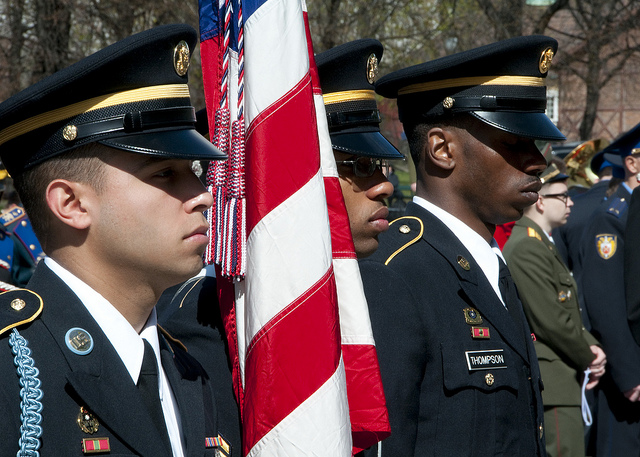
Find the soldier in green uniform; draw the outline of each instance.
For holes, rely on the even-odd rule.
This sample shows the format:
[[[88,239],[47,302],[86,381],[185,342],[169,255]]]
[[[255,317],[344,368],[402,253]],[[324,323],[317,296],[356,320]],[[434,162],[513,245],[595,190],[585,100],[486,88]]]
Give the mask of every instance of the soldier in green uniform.
[[[596,339],[584,328],[581,317],[576,283],[560,256],[550,236],[551,230],[565,224],[570,214],[573,203],[568,195],[567,182],[568,176],[560,172],[556,165],[552,163],[541,176],[543,183],[537,203],[524,210],[524,217],[516,222],[511,235],[504,247],[503,253],[517,287],[529,325],[536,338],[534,343],[544,385],[543,400],[546,429],[546,446],[549,457],[566,456],[584,457],[585,453],[583,421],[581,415],[581,382],[586,368],[591,370],[586,388],[593,388],[604,373],[606,358]]]

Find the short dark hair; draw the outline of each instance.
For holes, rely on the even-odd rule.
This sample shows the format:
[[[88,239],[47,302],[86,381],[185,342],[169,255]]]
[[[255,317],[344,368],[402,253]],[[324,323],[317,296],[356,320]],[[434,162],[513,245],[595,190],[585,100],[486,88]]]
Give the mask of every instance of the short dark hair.
[[[412,159],[416,168],[420,161],[420,154],[425,141],[427,141],[427,134],[430,129],[437,127],[441,127],[450,126],[462,128],[466,128],[465,120],[469,118],[468,113],[457,113],[435,120],[426,120],[423,122],[407,123],[403,124],[405,134],[407,138]]]
[[[27,170],[14,178],[14,185],[32,224],[33,230],[40,242],[44,245],[47,235],[51,229],[51,213],[46,201],[46,190],[49,183],[55,179],[65,179],[91,185],[98,194],[104,189],[104,159],[109,153],[109,148],[98,143],[91,143],[72,150],[50,159]]]

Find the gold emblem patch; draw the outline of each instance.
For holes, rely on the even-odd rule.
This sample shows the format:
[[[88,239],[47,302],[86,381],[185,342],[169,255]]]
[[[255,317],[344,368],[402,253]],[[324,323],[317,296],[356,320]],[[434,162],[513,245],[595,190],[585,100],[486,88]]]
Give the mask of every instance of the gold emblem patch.
[[[465,318],[465,322],[468,324],[477,325],[475,324],[480,324],[484,321],[483,320],[479,313],[476,309],[470,307],[468,308],[463,309],[463,311]]]
[[[552,48],[546,48],[542,53],[540,59],[539,66],[539,70],[542,74],[546,74],[550,68],[554,54]]]
[[[82,406],[79,413],[77,417],[77,423],[81,430],[85,433],[89,434],[93,434],[97,432],[99,428],[99,423],[96,417],[86,409]]]
[[[179,76],[183,76],[187,73],[190,63],[190,52],[188,44],[183,40],[175,47],[174,52],[174,67],[176,72]]]
[[[369,84],[373,84],[378,75],[378,60],[376,55],[372,53],[368,58],[366,72],[367,70],[367,80]]]
[[[596,236],[596,248],[598,253],[603,259],[607,260],[613,257],[616,252],[617,248],[617,236],[610,234],[601,234]]]

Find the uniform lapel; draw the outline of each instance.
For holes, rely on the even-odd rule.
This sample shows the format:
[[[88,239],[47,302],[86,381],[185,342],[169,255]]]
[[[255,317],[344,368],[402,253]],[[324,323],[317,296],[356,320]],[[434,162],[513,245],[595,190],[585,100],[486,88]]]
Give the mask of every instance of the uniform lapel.
[[[165,449],[162,438],[155,428],[133,381],[117,353],[95,321],[73,292],[42,262],[28,287],[43,297],[46,310],[41,319],[53,336],[68,364],[68,371],[66,375],[68,385],[77,395],[77,401],[96,415],[101,425],[111,430],[114,435],[140,455],[152,457],[170,455],[170,450]],[[93,350],[86,355],[75,354],[66,346],[65,339],[66,332],[73,327],[80,327],[90,334],[94,345]]]
[[[418,205],[412,204],[407,213],[412,212],[423,220],[425,227],[423,239],[428,243],[446,259],[457,273],[462,291],[468,298],[469,304],[480,311],[482,317],[491,323],[504,339],[525,361],[529,360],[525,336],[518,332],[517,327],[509,313],[500,300],[479,266],[469,252],[455,235],[438,218]],[[468,268],[463,267],[458,260],[461,255],[468,263]]]
[[[204,409],[208,406],[203,404],[203,381],[201,373],[194,372],[193,368],[182,363],[161,334],[160,336],[161,358],[163,367],[173,391],[180,415],[186,456],[198,456],[203,454],[205,446],[205,424]]]

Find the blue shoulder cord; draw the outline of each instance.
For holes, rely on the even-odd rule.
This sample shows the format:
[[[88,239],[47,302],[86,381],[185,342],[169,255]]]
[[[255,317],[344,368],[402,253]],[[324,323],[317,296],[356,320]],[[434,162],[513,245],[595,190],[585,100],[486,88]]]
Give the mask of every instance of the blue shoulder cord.
[[[41,401],[43,393],[40,387],[41,383],[38,378],[39,370],[34,366],[27,340],[14,328],[9,338],[12,351],[15,356],[14,360],[20,380],[21,411],[21,436],[18,443],[20,448],[15,457],[39,457],[40,439],[42,432],[42,417],[41,412],[43,408]]]

